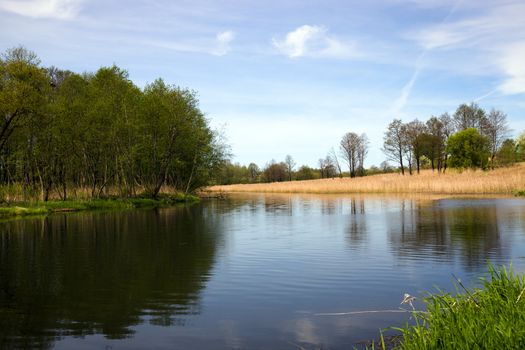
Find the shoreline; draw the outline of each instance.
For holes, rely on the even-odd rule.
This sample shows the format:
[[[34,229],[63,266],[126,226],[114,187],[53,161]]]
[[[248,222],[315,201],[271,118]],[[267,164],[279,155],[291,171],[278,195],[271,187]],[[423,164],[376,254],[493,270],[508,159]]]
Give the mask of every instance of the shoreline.
[[[184,195],[172,196],[164,195],[158,199],[138,197],[134,198],[112,198],[81,200],[57,200],[30,202],[19,202],[5,203],[0,206],[0,219],[19,217],[41,216],[45,216],[57,213],[73,213],[85,211],[114,210],[121,210],[145,208],[167,207],[180,204],[186,204],[198,202],[201,198],[191,195]]]
[[[235,193],[297,193],[320,194],[367,194],[432,195],[472,195],[525,196],[525,165],[523,163],[512,167],[502,168],[488,171],[474,170],[456,171],[451,170],[444,174],[426,170],[417,175],[401,175],[396,173],[382,174],[351,178],[334,178],[265,183],[218,185],[208,187],[204,191],[210,193],[220,193],[224,194]]]

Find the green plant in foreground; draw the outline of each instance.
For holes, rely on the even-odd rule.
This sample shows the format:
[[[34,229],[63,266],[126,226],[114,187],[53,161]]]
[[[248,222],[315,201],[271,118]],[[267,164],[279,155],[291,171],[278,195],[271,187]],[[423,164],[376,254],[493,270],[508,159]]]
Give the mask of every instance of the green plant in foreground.
[[[513,273],[512,268],[501,267],[497,269],[489,265],[489,279],[481,278],[483,287],[471,290],[467,290],[454,296],[446,293],[442,293],[428,296],[425,300],[428,312],[414,312],[415,325],[408,325],[403,328],[395,328],[402,332],[402,341],[394,348],[406,350],[419,349],[525,349],[525,277]]]

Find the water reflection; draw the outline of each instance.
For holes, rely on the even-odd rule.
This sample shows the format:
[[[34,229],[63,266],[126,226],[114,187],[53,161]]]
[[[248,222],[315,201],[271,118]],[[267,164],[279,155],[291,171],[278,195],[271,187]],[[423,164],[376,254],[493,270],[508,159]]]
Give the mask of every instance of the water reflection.
[[[387,216],[387,224],[391,250],[394,255],[404,259],[430,259],[451,261],[457,259],[461,260],[461,264],[468,270],[477,269],[488,260],[500,261],[505,256],[509,256],[508,247],[503,245],[501,241],[500,225],[508,219],[509,207],[496,200],[481,206],[477,205],[479,200],[444,200],[436,202],[407,201],[403,200],[400,204],[399,211],[391,213]]]
[[[56,338],[68,335],[79,336],[101,333],[111,340],[132,336],[131,326],[144,322],[162,326],[185,325],[187,315],[200,313],[199,295],[207,280],[214,261],[217,243],[220,239],[221,225],[204,207],[194,207],[165,210],[83,214],[14,221],[3,224],[0,239],[0,348],[49,348]]]
[[[230,196],[225,200],[210,200],[191,207],[105,213],[83,213],[38,219],[11,221],[0,224],[0,348],[100,348],[104,347],[174,349],[271,349],[316,348],[349,349],[361,340],[376,337],[379,329],[407,322],[405,314],[366,314],[349,317],[319,317],[315,314],[397,308],[404,292],[415,294],[435,287],[451,288],[452,272],[460,277],[476,277],[485,271],[487,259],[499,264],[513,263],[517,271],[525,272],[525,201],[514,199],[460,199],[317,195],[254,195]]]

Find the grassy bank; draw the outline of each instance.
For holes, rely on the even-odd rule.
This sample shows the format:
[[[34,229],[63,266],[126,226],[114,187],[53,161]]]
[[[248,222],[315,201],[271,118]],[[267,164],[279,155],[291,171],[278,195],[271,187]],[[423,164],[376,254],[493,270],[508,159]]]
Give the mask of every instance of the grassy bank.
[[[464,349],[525,349],[525,276],[519,276],[504,267],[497,269],[490,267],[490,278],[483,280],[482,288],[467,290],[462,288],[461,292],[456,295],[444,294],[431,295],[425,299],[427,312],[414,312],[415,324],[399,329],[402,333],[401,340],[393,349],[408,350],[443,349],[459,350]],[[380,346],[375,349],[384,347]]]
[[[273,183],[247,184],[208,187],[208,190],[214,192],[224,192],[299,193],[418,193],[441,194],[515,194],[520,191],[525,192],[525,164],[522,163],[512,167],[496,169],[491,171],[471,170],[459,171],[451,169],[444,174],[439,174],[430,170],[425,170],[419,175],[382,174],[356,178],[340,178]]]
[[[116,198],[104,199],[82,200],[69,200],[63,201],[55,200],[44,202],[17,202],[6,204],[0,206],[0,217],[20,216],[43,215],[60,212],[72,212],[92,210],[111,210],[169,206],[179,203],[185,203],[198,201],[197,197],[189,195],[171,195],[167,196],[163,196],[158,199],[144,198]]]

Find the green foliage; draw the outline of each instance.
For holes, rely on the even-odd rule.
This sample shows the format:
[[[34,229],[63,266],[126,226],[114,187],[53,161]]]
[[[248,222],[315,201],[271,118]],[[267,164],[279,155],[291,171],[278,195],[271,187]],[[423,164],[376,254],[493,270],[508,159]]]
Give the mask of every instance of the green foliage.
[[[258,182],[259,176],[260,171],[256,165],[252,163],[248,167],[240,165],[239,163],[226,162],[214,175],[214,180],[216,184],[226,185],[233,184],[241,184]]]
[[[483,168],[487,166],[490,153],[488,139],[480,134],[475,128],[468,128],[451,136],[448,140],[446,148],[447,152],[450,156],[449,163],[450,167],[463,168],[473,168],[478,167]]]
[[[55,68],[43,69],[35,54],[22,48],[8,50],[0,61],[0,115],[4,116],[0,122],[0,182],[4,190],[13,184],[22,184],[24,199],[28,193],[45,201],[53,194],[66,201],[73,188],[88,190],[91,198],[108,197],[111,188],[124,198],[143,194],[157,198],[164,185],[169,185],[186,194],[208,184],[212,174],[228,156],[227,148],[210,126],[199,107],[196,92],[165,84],[160,78],[142,90],[131,82],[126,71],[116,66],[100,68],[97,72],[80,75]],[[9,197],[7,192],[1,199]]]
[[[525,161],[525,132],[523,132],[517,139],[516,144],[517,148],[517,152],[518,160],[521,161]]]
[[[298,181],[299,180],[309,180],[321,178],[320,177],[319,171],[308,166],[304,165],[298,169],[298,170],[295,175]]]
[[[403,339],[397,349],[409,350],[414,349],[420,350],[431,349],[521,349],[525,348],[525,277],[514,274],[511,268],[507,270],[504,266],[498,269],[489,266],[490,279],[482,279],[483,288],[465,291],[454,296],[446,293],[431,295],[425,299],[428,312],[414,312],[415,325],[402,328]]]
[[[496,155],[496,159],[497,165],[502,166],[507,166],[516,163],[518,160],[518,154],[517,149],[518,149],[517,145],[514,140],[510,139],[506,139],[502,144],[498,151]]]

